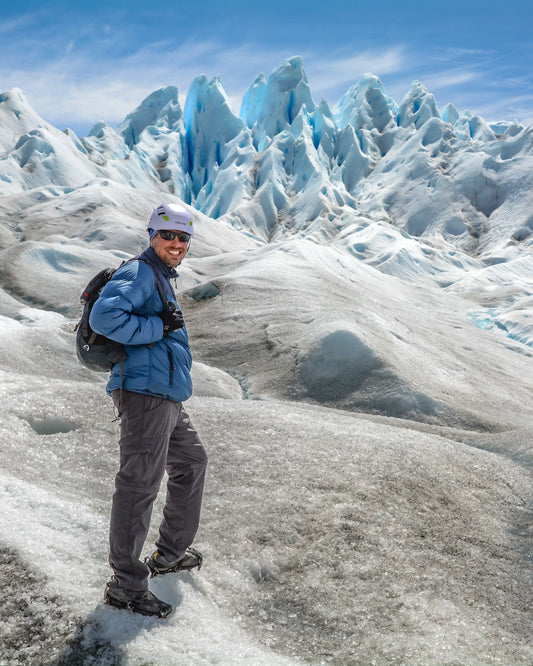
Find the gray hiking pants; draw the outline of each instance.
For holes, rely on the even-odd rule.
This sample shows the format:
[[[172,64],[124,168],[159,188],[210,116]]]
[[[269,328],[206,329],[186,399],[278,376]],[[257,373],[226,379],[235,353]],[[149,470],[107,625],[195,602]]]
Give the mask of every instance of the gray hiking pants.
[[[168,476],[166,499],[156,547],[166,559],[172,561],[181,557],[193,541],[198,528],[207,460],[207,454],[181,403],[162,398],[126,391],[114,390],[112,396],[121,418],[120,467],[115,479],[115,492],[113,496],[110,526],[110,552],[109,561],[119,586],[130,590],[143,591],[147,589],[148,569],[139,559],[148,532],[153,505],[166,469]]]

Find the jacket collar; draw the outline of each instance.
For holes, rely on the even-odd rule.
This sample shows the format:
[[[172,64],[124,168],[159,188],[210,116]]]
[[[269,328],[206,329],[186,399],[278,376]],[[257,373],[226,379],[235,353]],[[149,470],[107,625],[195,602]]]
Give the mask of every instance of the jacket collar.
[[[151,245],[140,255],[144,259],[145,259],[157,269],[159,273],[168,279],[175,278],[179,276],[175,268],[171,268],[166,265],[158,256]]]

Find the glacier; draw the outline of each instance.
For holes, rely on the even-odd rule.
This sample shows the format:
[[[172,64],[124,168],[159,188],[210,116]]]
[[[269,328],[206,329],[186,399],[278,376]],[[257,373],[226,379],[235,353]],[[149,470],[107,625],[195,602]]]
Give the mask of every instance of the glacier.
[[[334,106],[313,98],[301,57],[294,56],[252,82],[235,114],[220,78],[196,77],[182,107],[177,86],[169,85],[150,94],[115,128],[98,118],[87,137],[45,122],[18,87],[0,94],[0,449],[2,453],[0,543],[6,604],[2,617],[0,661],[8,663],[203,664],[532,663],[531,633],[533,306],[533,128],[513,119],[490,122],[448,104],[441,109],[422,82],[414,81],[402,100],[392,100],[377,75],[364,73]],[[80,292],[96,270],[117,264],[145,248],[148,214],[163,200],[181,202],[196,216],[195,238],[176,285],[191,338],[195,392],[188,409],[210,452],[211,466],[199,543],[207,558],[201,573],[153,583],[155,592],[178,607],[166,625],[101,606],[106,574],[106,524],[116,459],[117,426],[104,389],[106,379],[79,366],[73,348]],[[55,630],[41,630],[46,617]]]

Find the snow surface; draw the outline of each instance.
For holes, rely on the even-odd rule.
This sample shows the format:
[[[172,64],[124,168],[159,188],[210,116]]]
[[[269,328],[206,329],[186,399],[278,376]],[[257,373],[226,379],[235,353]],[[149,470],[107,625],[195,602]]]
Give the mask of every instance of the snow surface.
[[[390,98],[378,78],[367,73],[344,95],[335,109],[313,100],[301,59],[295,56],[267,77],[259,75],[244,97],[239,118],[233,114],[219,78],[197,77],[182,111],[174,85],[153,92],[115,129],[99,120],[87,138],[56,129],[39,117],[18,88],[0,95],[0,476],[0,552],[4,598],[0,636],[0,664],[529,664],[533,662],[532,590],[533,256],[533,128],[515,122],[492,125],[448,105],[439,111],[432,94],[416,81],[399,104]],[[107,567],[107,524],[117,458],[118,426],[104,389],[106,378],[82,368],[75,358],[73,329],[80,310],[78,295],[94,273],[144,249],[148,215],[161,200],[180,201],[194,212],[197,230],[190,255],[181,267],[177,288],[191,338],[195,392],[187,407],[211,457],[198,544],[206,559],[201,571],[153,580],[152,590],[177,608],[165,622],[102,606]],[[162,503],[158,498],[146,553],[152,548]]]

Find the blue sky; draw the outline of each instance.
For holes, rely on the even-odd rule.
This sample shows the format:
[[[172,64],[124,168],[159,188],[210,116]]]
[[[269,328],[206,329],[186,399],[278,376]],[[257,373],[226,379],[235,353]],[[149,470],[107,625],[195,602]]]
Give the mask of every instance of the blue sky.
[[[414,79],[422,82],[435,96],[440,107],[451,101],[460,112],[468,110],[490,121],[516,118],[525,123],[533,122],[533,2],[529,0],[448,0],[444,2],[329,0],[246,2],[240,0],[175,2],[137,0],[80,2],[76,0],[0,1],[0,93],[16,86],[23,90],[32,106],[44,119],[62,129],[67,126],[84,136],[99,119],[115,126],[151,92],[166,85],[177,85],[183,104],[189,87],[197,75],[219,76],[234,110],[238,114],[243,94],[259,73],[269,74],[287,57],[301,55],[315,102],[325,98],[332,108],[361,75],[369,71],[380,77],[389,95],[400,103]]]

